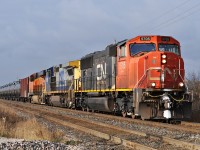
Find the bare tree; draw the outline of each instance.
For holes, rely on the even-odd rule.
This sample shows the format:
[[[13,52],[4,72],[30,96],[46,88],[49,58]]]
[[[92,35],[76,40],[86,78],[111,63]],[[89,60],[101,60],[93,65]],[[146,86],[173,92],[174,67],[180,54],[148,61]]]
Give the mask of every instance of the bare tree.
[[[189,91],[191,91],[193,95],[193,110],[200,110],[200,72],[196,72],[192,71],[194,72],[189,72],[187,76],[187,84]]]

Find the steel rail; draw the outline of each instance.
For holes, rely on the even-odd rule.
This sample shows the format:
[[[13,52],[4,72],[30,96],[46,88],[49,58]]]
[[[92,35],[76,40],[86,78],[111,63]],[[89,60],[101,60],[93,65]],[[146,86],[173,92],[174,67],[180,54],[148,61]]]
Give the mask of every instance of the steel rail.
[[[199,127],[200,130],[200,123],[190,122],[183,121],[182,120],[181,125],[185,126],[198,127]]]

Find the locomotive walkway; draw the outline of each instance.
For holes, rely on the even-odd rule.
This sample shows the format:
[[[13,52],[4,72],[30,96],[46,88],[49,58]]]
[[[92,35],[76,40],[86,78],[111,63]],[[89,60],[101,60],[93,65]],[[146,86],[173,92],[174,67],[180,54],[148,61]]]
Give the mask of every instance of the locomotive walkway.
[[[77,111],[65,109],[53,107],[48,107],[40,105],[34,105],[27,103],[22,103],[11,101],[2,101],[1,99],[0,104],[3,105],[8,105],[13,108],[19,111],[22,111],[37,117],[43,118],[49,121],[60,125],[65,126],[96,136],[104,139],[113,141],[114,143],[121,144],[127,147],[139,150],[147,149],[166,149],[166,145],[170,149],[187,149],[196,150],[200,149],[200,145],[164,136],[133,130],[126,128],[115,126],[101,121],[100,117],[108,120],[109,119],[113,121],[112,119],[115,119],[126,124],[130,123],[135,124],[145,124],[151,126],[168,129],[174,129],[180,128],[178,129],[185,132],[200,133],[197,127],[193,130],[187,130],[187,123],[181,125],[174,126],[176,125],[171,125],[159,123],[145,121],[137,120],[133,120],[126,118],[121,118],[107,115],[103,114],[89,113],[90,112]],[[90,119],[90,117],[87,118],[82,116],[76,117],[78,116],[73,116],[73,113],[81,115],[82,114],[98,117],[94,120]]]

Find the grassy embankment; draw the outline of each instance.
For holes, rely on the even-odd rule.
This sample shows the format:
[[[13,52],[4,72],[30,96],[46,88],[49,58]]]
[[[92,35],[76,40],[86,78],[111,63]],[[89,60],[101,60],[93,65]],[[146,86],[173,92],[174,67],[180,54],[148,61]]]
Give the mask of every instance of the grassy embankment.
[[[24,117],[19,117],[16,113],[16,111],[9,107],[5,105],[0,105],[0,136],[3,137],[14,138],[18,138],[28,140],[47,140],[57,142],[63,142],[64,133],[63,133],[57,129],[49,129],[43,125],[41,123],[37,122],[36,118],[28,119],[22,118]]]

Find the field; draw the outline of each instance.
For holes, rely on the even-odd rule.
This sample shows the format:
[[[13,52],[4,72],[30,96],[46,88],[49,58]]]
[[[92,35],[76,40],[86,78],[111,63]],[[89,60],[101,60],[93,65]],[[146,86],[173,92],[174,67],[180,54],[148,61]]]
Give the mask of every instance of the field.
[[[39,123],[35,117],[30,117],[24,116],[18,112],[18,114],[17,115],[16,111],[6,106],[4,106],[0,105],[0,135],[1,137],[14,138],[18,138],[28,140],[46,140],[56,142],[62,142],[64,134],[60,131],[57,129],[49,129],[44,125],[40,123]]]

